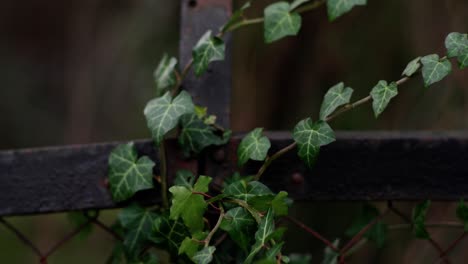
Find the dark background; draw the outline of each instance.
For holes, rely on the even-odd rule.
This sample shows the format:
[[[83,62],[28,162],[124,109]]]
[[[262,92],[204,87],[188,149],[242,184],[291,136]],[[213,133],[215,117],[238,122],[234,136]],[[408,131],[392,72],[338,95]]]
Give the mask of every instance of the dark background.
[[[155,94],[152,73],[164,51],[177,57],[179,31],[179,0],[85,0],[57,1],[18,0],[0,2],[0,150],[144,138],[150,137],[142,112],[145,104]],[[260,126],[273,130],[290,130],[297,121],[307,116],[316,117],[325,91],[340,80],[355,89],[354,98],[365,96],[379,80],[397,80],[407,63],[415,57],[432,53],[445,54],[444,38],[451,31],[467,32],[468,18],[468,2],[464,0],[431,1],[423,0],[399,0],[389,1],[369,0],[368,7],[358,8],[333,23],[327,22],[325,7],[304,15],[301,35],[268,45],[263,44],[262,26],[258,25],[242,29],[234,34],[232,128],[236,131],[244,131]],[[468,126],[468,73],[454,68],[454,75],[425,90],[419,77],[404,85],[385,113],[376,121],[369,105],[348,113],[332,123],[334,128],[344,130],[465,130]],[[354,203],[305,204],[294,209],[300,217],[331,236],[339,237],[349,223],[358,204]],[[411,240],[403,233],[382,251],[364,250],[371,263],[425,263],[435,255],[429,244]],[[91,238],[84,240],[77,239],[51,259],[51,263],[102,263],[110,251],[112,238],[97,231]],[[63,214],[12,219],[45,249],[71,228]],[[35,263],[26,249],[0,226],[0,259],[6,263]],[[312,250],[316,262],[323,247],[310,238],[295,238],[294,251]],[[450,220],[454,214],[453,204],[439,204],[432,209],[431,217]],[[250,18],[260,16],[264,7],[273,1],[256,0],[247,14]],[[435,235],[448,241],[455,234],[443,230]],[[111,222],[115,212],[108,212],[104,218]],[[457,252],[460,262],[464,257]],[[398,256],[398,260],[388,256]]]

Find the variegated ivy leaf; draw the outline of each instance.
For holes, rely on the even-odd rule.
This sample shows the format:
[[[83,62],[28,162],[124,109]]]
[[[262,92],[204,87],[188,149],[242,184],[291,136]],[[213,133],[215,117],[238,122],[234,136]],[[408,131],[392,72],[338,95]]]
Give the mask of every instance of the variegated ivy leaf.
[[[129,256],[138,256],[143,243],[149,239],[149,234],[151,234],[153,223],[158,217],[158,215],[151,211],[141,207],[137,205],[132,205],[125,208],[120,212],[119,216],[119,220],[122,226],[128,231],[124,239],[124,245]]]
[[[305,3],[311,1],[309,0],[296,0],[292,2],[290,6],[290,10],[294,10],[298,7]]]
[[[148,157],[144,156],[138,159],[136,148],[134,147],[133,143],[128,143],[117,147],[112,151],[109,157],[109,182],[112,195],[114,201],[118,202],[126,200],[133,196],[138,191],[153,188],[153,182],[152,182],[154,162],[149,159]]]
[[[464,53],[458,56],[457,59],[458,60],[460,69],[464,69],[464,68],[468,67],[468,48],[466,49],[465,49]]]
[[[237,149],[238,161],[239,166],[242,166],[250,159],[258,161],[262,161],[266,158],[269,148],[270,150],[271,144],[268,138],[262,135],[263,128],[256,128],[245,136],[242,140]]]
[[[259,224],[257,232],[255,234],[255,244],[253,245],[251,250],[244,263],[247,264],[251,263],[260,250],[262,249],[271,238],[275,231],[274,216],[273,212],[270,208],[267,213],[261,220]]]
[[[165,135],[177,125],[180,117],[185,114],[194,112],[194,105],[191,96],[185,91],[181,91],[173,100],[169,91],[164,95],[162,97],[151,100],[146,106],[144,112],[147,122],[148,127],[152,133],[152,137],[158,147],[163,140]]]
[[[343,81],[334,86],[329,89],[325,95],[320,111],[320,120],[324,120],[331,114],[340,106],[349,103],[353,92],[353,89],[349,87],[345,87]]]
[[[319,121],[315,123],[309,118],[307,118],[299,122],[294,129],[293,134],[293,138],[298,146],[298,154],[300,158],[304,161],[307,166],[312,167],[315,161],[319,151],[320,147],[328,144],[335,141],[335,136],[333,131],[327,123],[323,121]]]
[[[175,68],[177,64],[177,59],[173,57],[169,58],[167,54],[164,54],[159,64],[154,73],[154,78],[156,85],[156,92],[157,96],[164,94],[168,89],[176,84],[176,77]]]
[[[195,114],[186,114],[181,117],[180,121],[182,128],[180,136],[178,137],[178,141],[180,145],[186,154],[189,154],[190,152],[199,153],[205,148],[211,145],[221,145],[226,144],[230,137],[231,131],[226,131],[222,137],[214,133],[217,131],[211,126],[208,125],[201,119]]]
[[[273,195],[273,193],[267,186],[262,183],[258,181],[251,181],[249,182],[242,180],[229,184],[225,189],[223,193],[229,196],[242,200],[248,203],[250,202],[250,200],[258,196]]]
[[[234,25],[238,23],[243,20],[244,11],[250,7],[251,5],[250,1],[247,1],[241,8],[234,12],[226,24],[222,27],[221,31],[224,32],[225,32],[231,28]]]
[[[367,4],[367,0],[327,0],[327,5],[328,17],[330,21],[334,21],[337,18],[350,11],[354,6],[365,5]]]
[[[210,62],[224,60],[225,54],[225,45],[222,39],[218,37],[212,35],[212,31],[207,31],[201,38],[193,49],[192,53],[193,59],[193,65],[195,73],[197,77],[201,76],[207,69]]]
[[[245,208],[240,207],[236,207],[227,211],[223,220],[220,226],[220,228],[228,233],[230,237],[239,247],[245,251],[247,251],[249,244],[250,246],[251,238],[250,234],[254,232],[256,224],[255,220],[251,215]]]
[[[293,36],[297,35],[301,27],[302,20],[300,15],[296,12],[293,12],[291,6],[288,2],[277,2],[266,7],[264,11],[264,38],[266,43],[271,43],[284,37],[289,36]]]
[[[206,264],[211,263],[211,262],[213,259],[213,255],[216,249],[216,247],[212,246],[208,246],[210,247],[206,247],[200,251],[196,253],[193,257],[193,261],[198,264]]]
[[[327,246],[324,251],[324,257],[322,262],[320,263],[323,264],[338,264],[338,261],[339,253],[334,251],[333,249]],[[337,249],[339,247],[340,241],[341,240],[337,239],[333,242],[333,247],[334,245]]]
[[[425,226],[426,216],[431,203],[429,200],[424,201],[424,202],[417,204],[413,210],[412,218],[413,222],[413,232],[416,237],[422,239],[429,239],[430,237],[429,233],[427,231]]]
[[[397,95],[398,94],[397,85],[395,82],[388,84],[385,80],[380,80],[377,85],[372,89],[370,94],[373,100],[373,107],[374,113],[376,118],[383,112],[388,105],[391,99]]]
[[[204,225],[203,220],[203,216],[207,208],[207,204],[202,195],[192,193],[194,192],[203,193],[208,192],[208,186],[211,181],[211,177],[200,176],[193,188],[189,188],[186,186],[174,186],[169,189],[173,196],[172,201],[172,205],[170,209],[170,217],[172,220],[176,220],[180,217],[183,219],[184,223],[190,230],[193,233],[197,232],[202,230]]]
[[[443,79],[450,73],[452,69],[452,65],[448,59],[444,59],[440,60],[438,54],[434,54],[428,55],[420,59],[423,65],[422,72],[423,77],[426,88],[427,87]]]
[[[456,32],[452,32],[447,36],[445,40],[445,44],[447,51],[447,57],[450,58],[456,57],[461,55],[467,51],[468,49],[468,34],[464,34]]]
[[[183,240],[190,235],[186,227],[180,219],[174,221],[169,219],[169,214],[163,214],[154,221],[153,226],[153,232],[150,233],[149,238],[150,240],[159,245],[162,245],[172,253],[174,254],[178,254],[179,249]]]
[[[418,71],[421,66],[421,65],[420,61],[421,57],[418,57],[409,62],[402,74],[404,76],[410,77],[415,73]]]

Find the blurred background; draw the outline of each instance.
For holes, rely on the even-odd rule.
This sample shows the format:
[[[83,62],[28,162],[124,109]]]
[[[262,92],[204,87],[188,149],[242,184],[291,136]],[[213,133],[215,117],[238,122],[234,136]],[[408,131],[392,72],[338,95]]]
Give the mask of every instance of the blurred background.
[[[115,0],[47,1],[19,0],[0,2],[0,150],[145,138],[150,137],[142,112],[146,103],[154,94],[153,71],[164,52],[177,56],[179,33],[179,0]],[[445,54],[444,40],[449,31],[468,32],[468,2],[464,0],[431,1],[423,0],[402,0],[386,1],[370,0],[366,7],[358,8],[333,23],[328,23],[324,7],[304,15],[301,35],[267,45],[263,43],[262,26],[256,25],[234,33],[232,127],[236,131],[244,131],[260,126],[273,130],[290,130],[296,122],[307,116],[317,116],[322,98],[328,88],[341,81],[355,90],[354,98],[364,97],[379,80],[397,80],[408,62],[418,56],[433,53]],[[411,80],[400,89],[400,93],[379,120],[375,120],[369,105],[351,112],[333,122],[333,127],[340,130],[464,130],[468,128],[468,72],[454,69],[454,74],[428,89],[424,88],[420,79]],[[359,207],[359,203],[311,203],[297,205],[293,210],[298,217],[332,238],[341,236]],[[427,243],[411,240],[407,232],[389,242],[381,251],[369,245],[354,263],[426,263],[434,258],[435,252]],[[104,263],[112,248],[112,238],[96,229],[90,238],[74,240],[50,259],[50,263]],[[10,218],[45,250],[72,228],[65,214]],[[0,259],[2,263],[37,263],[37,259],[12,235],[0,226]],[[308,237],[296,237],[288,250],[312,253],[314,262],[320,263],[323,245]],[[441,203],[432,207],[430,218],[449,220],[454,217],[455,206]],[[256,0],[247,13],[249,17],[261,16],[263,8],[272,0]],[[457,234],[452,230],[436,230],[433,235],[448,242]],[[465,263],[462,250],[455,250],[453,263]],[[111,224],[116,212],[104,212],[104,218]],[[410,212],[411,204],[405,203],[400,206]],[[237,7],[245,1],[236,1]],[[295,233],[292,227],[289,237]]]

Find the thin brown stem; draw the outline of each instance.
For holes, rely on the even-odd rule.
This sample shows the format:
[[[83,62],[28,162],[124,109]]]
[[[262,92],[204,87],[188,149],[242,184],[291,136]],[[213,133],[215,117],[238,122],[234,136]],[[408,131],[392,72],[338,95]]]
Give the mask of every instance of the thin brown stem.
[[[219,228],[224,217],[224,210],[222,206],[220,206],[220,214],[218,220],[216,224],[205,239],[205,247],[208,247],[212,238]]]

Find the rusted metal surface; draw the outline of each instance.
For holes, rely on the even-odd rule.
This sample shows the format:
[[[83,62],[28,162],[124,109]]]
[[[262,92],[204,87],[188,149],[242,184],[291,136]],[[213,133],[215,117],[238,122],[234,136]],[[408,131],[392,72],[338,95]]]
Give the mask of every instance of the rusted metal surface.
[[[198,78],[191,71],[184,82],[182,86],[192,94],[196,103],[201,105],[208,106],[210,114],[218,116],[217,123],[224,127],[229,127],[230,121],[230,112],[231,76],[231,35],[227,34],[224,38],[226,45],[225,60],[211,63],[206,74]],[[220,27],[227,21],[232,12],[232,0],[181,0],[181,29],[180,52],[180,63],[183,68],[192,58],[192,49],[196,44],[202,35],[208,30],[213,30],[213,35],[218,32]]]
[[[423,199],[444,200],[455,200],[468,197],[468,135],[451,133],[380,133],[337,133],[337,142],[322,148],[316,166],[310,170],[306,168],[293,151],[278,159],[266,172],[262,181],[275,190],[287,190],[293,198],[308,200],[415,200]],[[125,205],[112,203],[106,184],[108,154],[118,143],[102,144],[0,152],[0,216],[115,207]],[[237,135],[226,148],[208,151],[207,157],[201,157],[197,160],[185,159],[177,148],[177,144],[174,140],[167,142],[169,173],[172,176],[179,167],[217,178],[214,182],[221,183],[222,179],[238,169],[236,163],[236,149],[241,137]],[[158,175],[159,164],[156,149],[151,141],[136,142],[139,155],[148,155],[157,163],[154,174]],[[272,142],[272,151],[278,150],[293,141],[288,133],[277,132],[268,134]],[[157,187],[155,191],[138,193],[136,200],[146,203],[158,202],[159,192]],[[254,173],[260,164],[259,162],[249,162],[244,170],[245,174]]]

